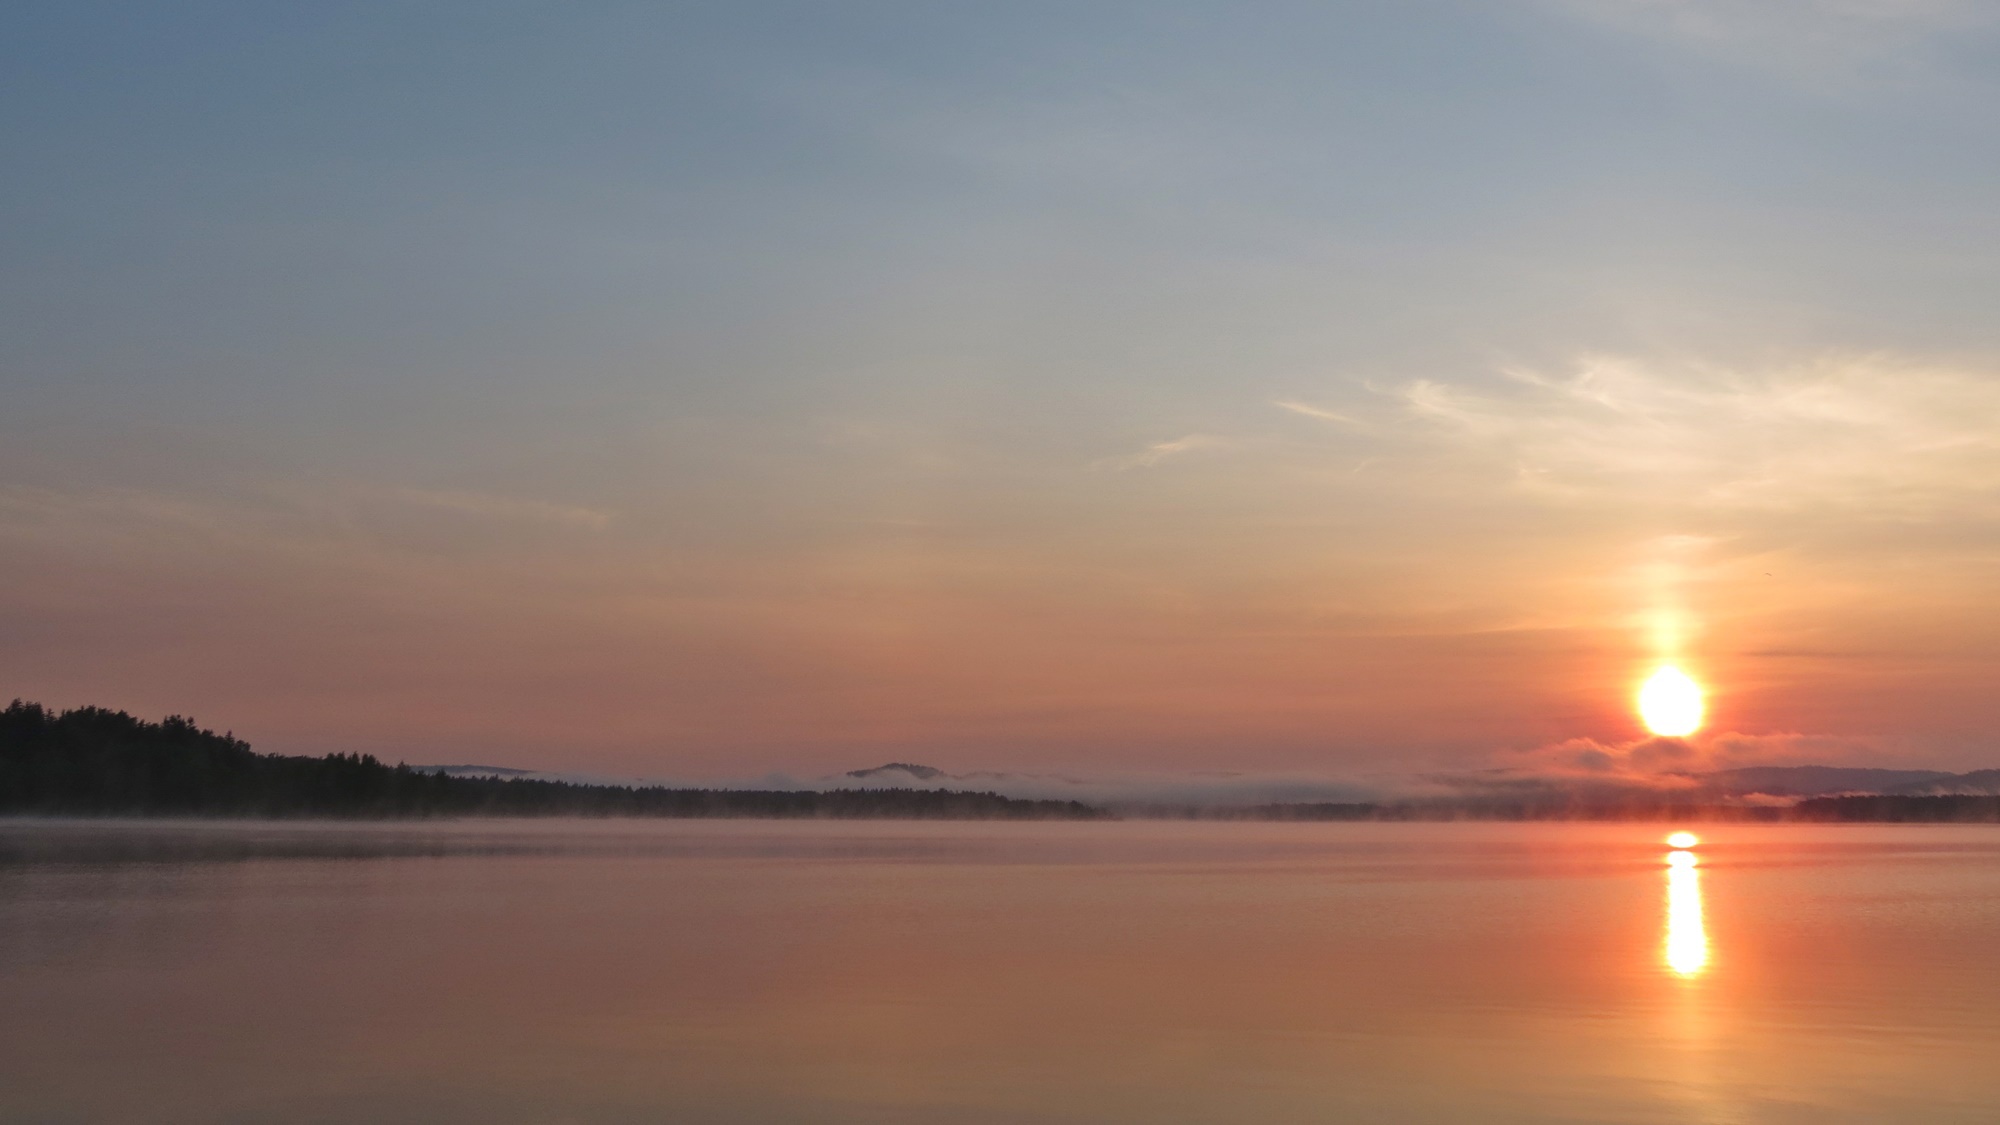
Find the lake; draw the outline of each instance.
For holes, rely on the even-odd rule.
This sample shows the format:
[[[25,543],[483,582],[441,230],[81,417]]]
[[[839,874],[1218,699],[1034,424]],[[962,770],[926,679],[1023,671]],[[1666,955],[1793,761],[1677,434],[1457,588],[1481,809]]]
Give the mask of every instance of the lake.
[[[1676,860],[1661,825],[1529,824],[988,823],[673,821],[230,824],[16,822],[0,822],[0,1114],[5,1122],[621,1123],[1520,1122],[1993,1122],[2000,1113],[2000,829],[1974,826],[1694,826],[1702,842]]]

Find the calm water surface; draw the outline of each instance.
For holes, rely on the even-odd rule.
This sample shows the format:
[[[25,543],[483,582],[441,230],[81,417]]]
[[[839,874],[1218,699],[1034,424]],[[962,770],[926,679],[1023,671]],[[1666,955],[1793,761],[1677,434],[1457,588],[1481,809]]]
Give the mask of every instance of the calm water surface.
[[[1709,827],[1693,857],[1671,861],[1662,826],[1536,825],[966,824],[709,822],[465,823],[408,826],[0,823],[0,1122],[652,1123],[927,1122],[1991,1122],[2000,1119],[2000,828]]]

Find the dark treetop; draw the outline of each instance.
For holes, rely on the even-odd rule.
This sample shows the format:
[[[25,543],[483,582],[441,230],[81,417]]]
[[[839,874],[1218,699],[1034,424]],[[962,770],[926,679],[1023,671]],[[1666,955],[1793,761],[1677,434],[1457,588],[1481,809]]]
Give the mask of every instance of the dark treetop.
[[[245,741],[199,728],[192,720],[174,715],[157,724],[98,707],[58,712],[17,700],[0,714],[0,813],[53,815],[398,817],[443,815],[991,819],[1097,819],[1110,814],[1077,802],[1012,799],[989,793],[918,790],[775,791],[638,788],[541,780],[454,777],[383,764],[372,756],[346,753],[317,758],[257,754]]]

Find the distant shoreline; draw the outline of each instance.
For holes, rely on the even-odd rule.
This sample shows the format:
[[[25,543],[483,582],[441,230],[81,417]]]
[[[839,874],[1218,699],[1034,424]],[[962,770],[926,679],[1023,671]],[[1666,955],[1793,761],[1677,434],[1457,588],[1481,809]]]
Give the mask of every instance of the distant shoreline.
[[[0,714],[0,814],[120,818],[168,817],[289,820],[316,818],[371,820],[482,817],[640,817],[810,819],[1109,819],[1111,812],[1075,801],[1021,799],[980,792],[903,789],[844,789],[825,791],[742,790],[591,785],[544,779],[460,777],[384,763],[369,755],[339,754],[316,758],[256,754],[243,740],[204,729],[177,715],[156,724],[98,707],[59,712],[18,700]]]
[[[1391,822],[1430,823],[1460,821],[1515,822],[1830,824],[1835,823],[2000,823],[2000,796],[1966,795],[1920,796],[1849,795],[1807,798],[1790,805],[1733,805],[1713,803],[1583,802],[1554,799],[1543,801],[1442,800],[1399,802],[1313,803],[1279,803],[1240,807],[1200,807],[1120,811],[1124,815],[1147,819],[1177,819],[1274,822]]]
[[[1212,806],[1191,808],[1103,807],[1076,802],[1036,801],[968,791],[907,789],[783,791],[595,787],[553,782],[500,780],[487,783],[500,786],[560,786],[569,791],[553,799],[544,793],[490,792],[474,803],[444,808],[319,808],[284,811],[161,808],[75,809],[0,807],[0,824],[52,820],[84,822],[407,823],[524,820],[1002,821],[1441,824],[1446,823],[1731,824],[1776,825],[1891,824],[2000,825],[2000,797],[1925,796],[1812,798],[1790,807],[1666,806],[1645,809],[1556,806],[1505,807],[1439,804],[1343,807],[1331,810],[1321,805]],[[596,792],[608,788],[623,796],[608,801]]]
[[[537,817],[706,819],[1053,820],[1133,819],[1292,822],[1576,821],[1791,823],[2000,823],[2000,795],[1852,795],[1812,797],[1782,806],[1673,801],[1650,795],[1571,797],[1494,797],[1366,802],[1269,803],[1249,806],[1188,806],[1132,803],[1097,805],[1074,800],[1019,798],[981,791],[917,788],[774,790],[651,787],[589,784],[530,777],[453,776],[441,770],[387,765],[369,755],[339,754],[316,758],[259,754],[231,734],[217,734],[176,715],[156,724],[98,707],[59,712],[18,700],[0,713],[0,815],[120,819],[153,818],[398,820]]]

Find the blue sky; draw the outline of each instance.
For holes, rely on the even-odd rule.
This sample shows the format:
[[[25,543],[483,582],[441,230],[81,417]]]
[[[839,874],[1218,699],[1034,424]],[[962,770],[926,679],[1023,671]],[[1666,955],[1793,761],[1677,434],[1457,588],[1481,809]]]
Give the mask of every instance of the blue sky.
[[[23,697],[188,712],[274,748],[692,773],[861,764],[886,752],[954,765],[1325,768],[1454,762],[1570,738],[1630,738],[1629,682],[1659,658],[1687,661],[1713,682],[1718,723],[1755,738],[1828,738],[1851,755],[1972,761],[1991,723],[1995,350],[1998,24],[1984,5],[1880,0],[1527,0],[1466,4],[12,5],[0,25],[0,579],[0,672]]]

